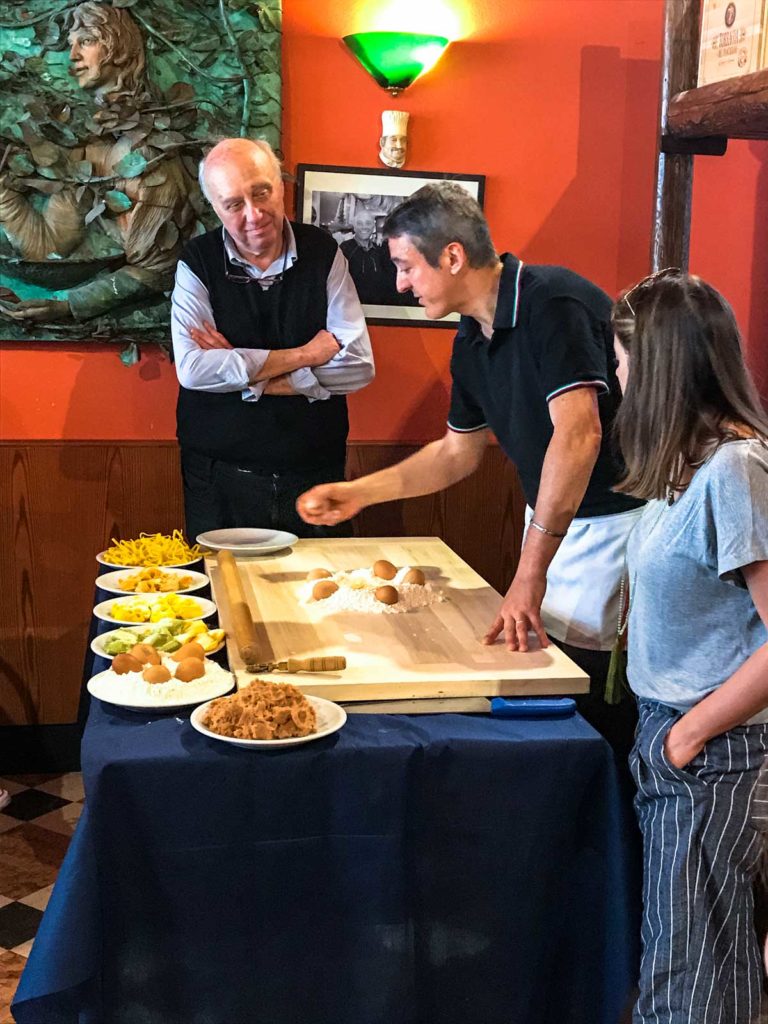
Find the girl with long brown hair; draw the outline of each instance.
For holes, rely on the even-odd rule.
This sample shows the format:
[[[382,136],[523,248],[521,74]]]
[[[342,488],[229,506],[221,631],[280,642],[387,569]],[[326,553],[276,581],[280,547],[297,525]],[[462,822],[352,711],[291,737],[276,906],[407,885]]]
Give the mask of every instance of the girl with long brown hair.
[[[643,837],[644,861],[641,980],[634,1024],[749,1024],[759,1016],[762,998],[762,972],[753,919],[752,879],[763,841],[755,826],[755,786],[768,746],[768,427],[743,360],[738,329],[731,308],[717,291],[698,278],[671,269],[649,277],[623,294],[612,311],[618,374],[625,395],[615,425],[628,472],[618,489],[649,502],[628,543],[627,562],[630,586],[628,680],[639,701],[639,724],[630,764],[637,787],[636,808]]]

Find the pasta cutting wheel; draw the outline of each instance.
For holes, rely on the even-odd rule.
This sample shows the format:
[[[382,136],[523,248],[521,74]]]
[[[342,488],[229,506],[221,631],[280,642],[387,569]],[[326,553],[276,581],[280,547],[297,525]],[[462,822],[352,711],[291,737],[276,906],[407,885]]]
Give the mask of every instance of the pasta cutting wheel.
[[[303,659],[289,658],[284,660],[253,664],[246,663],[247,670],[251,672],[263,672],[280,671],[288,673],[309,672],[334,672],[344,670],[346,666],[346,658],[342,656],[320,656]]]

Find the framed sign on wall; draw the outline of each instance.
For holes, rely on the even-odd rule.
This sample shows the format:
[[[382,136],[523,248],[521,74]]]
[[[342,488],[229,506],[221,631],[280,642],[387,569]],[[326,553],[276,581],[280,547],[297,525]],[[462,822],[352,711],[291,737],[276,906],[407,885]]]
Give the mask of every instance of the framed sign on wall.
[[[409,326],[442,326],[453,328],[460,317],[456,313],[439,320],[430,320],[411,293],[398,293],[395,281],[395,269],[389,257],[388,246],[382,235],[383,222],[393,209],[424,185],[437,181],[453,181],[465,188],[482,208],[485,179],[484,175],[467,175],[303,164],[297,166],[297,189],[296,218],[301,223],[314,224],[329,232],[338,242],[347,259],[368,322],[374,324]]]

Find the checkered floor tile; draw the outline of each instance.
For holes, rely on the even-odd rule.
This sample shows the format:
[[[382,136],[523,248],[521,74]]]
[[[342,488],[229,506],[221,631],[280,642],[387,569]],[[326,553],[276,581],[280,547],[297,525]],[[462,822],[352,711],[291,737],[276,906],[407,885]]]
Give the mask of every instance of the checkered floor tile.
[[[9,1007],[30,950],[71,836],[83,807],[84,793],[80,773],[61,775],[29,775],[0,778],[0,790],[9,792],[10,802],[0,810],[0,1024],[11,1021]]]

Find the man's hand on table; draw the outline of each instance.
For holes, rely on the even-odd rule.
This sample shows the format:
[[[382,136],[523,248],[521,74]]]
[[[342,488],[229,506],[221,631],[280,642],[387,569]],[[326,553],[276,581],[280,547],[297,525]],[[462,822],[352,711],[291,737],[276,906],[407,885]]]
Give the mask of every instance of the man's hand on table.
[[[333,525],[351,518],[366,506],[356,493],[355,482],[340,482],[316,486],[299,496],[296,503],[297,512],[305,522],[314,525]]]
[[[535,632],[543,649],[550,644],[542,624],[540,612],[546,588],[546,580],[538,577],[526,578],[516,575],[511,584],[504,598],[499,613],[483,639],[484,644],[493,644],[501,632],[508,651],[528,652],[528,631]]]

